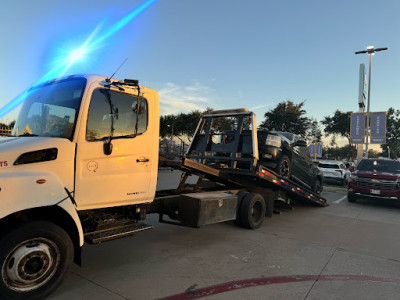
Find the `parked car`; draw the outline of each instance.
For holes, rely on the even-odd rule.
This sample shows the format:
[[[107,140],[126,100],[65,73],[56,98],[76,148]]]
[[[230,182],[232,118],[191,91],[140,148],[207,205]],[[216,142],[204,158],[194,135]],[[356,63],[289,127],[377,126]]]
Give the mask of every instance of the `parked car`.
[[[322,191],[323,174],[313,163],[310,157],[306,142],[295,134],[286,132],[264,131],[257,131],[258,140],[259,158],[261,164],[275,171],[280,175],[286,178],[291,179],[318,193]]]
[[[400,162],[395,160],[385,159],[362,159],[358,165],[354,172],[352,172],[349,180],[348,191],[348,202],[356,202],[356,198],[391,199],[397,200],[400,199]]]
[[[329,182],[333,182],[338,183],[342,185],[347,185],[351,173],[346,167],[343,162],[339,161],[327,161],[323,160],[325,161],[320,161],[318,165],[319,169],[323,172],[324,177],[324,181]]]

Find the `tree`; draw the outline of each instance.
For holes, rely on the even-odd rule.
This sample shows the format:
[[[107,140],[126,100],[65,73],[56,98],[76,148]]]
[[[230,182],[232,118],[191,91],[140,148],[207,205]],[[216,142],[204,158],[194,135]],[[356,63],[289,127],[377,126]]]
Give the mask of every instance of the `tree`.
[[[350,144],[350,124],[351,112],[343,112],[337,109],[332,117],[328,116],[324,117],[324,118],[321,122],[325,127],[325,135],[326,137],[330,135],[337,136],[341,136],[347,138],[348,140],[349,146]]]
[[[306,136],[307,140],[311,143],[321,143],[322,139],[322,132],[318,121],[314,119],[310,119],[310,123],[309,128],[307,131]]]
[[[295,104],[289,100],[285,102],[280,102],[277,106],[264,114],[265,120],[260,124],[260,129],[275,131],[284,131],[294,133],[299,135],[306,138],[306,133],[309,128],[311,122],[309,118],[304,116],[306,112],[303,108],[305,101],[298,104]]]
[[[369,149],[368,152],[368,157],[371,158],[378,158],[381,154],[381,153],[375,150],[371,149]]]
[[[168,136],[172,137],[173,133],[174,135],[175,133],[171,132],[175,129],[174,127],[176,119],[176,116],[172,115],[166,115],[160,117],[160,137],[163,138],[167,137]]]
[[[323,153],[324,157],[333,158],[340,160],[344,159],[351,160],[356,154],[356,149],[354,146],[350,145],[346,145],[342,147],[333,147],[329,148],[325,147],[323,149]]]
[[[390,148],[391,158],[396,158],[400,157],[400,110],[396,110],[393,108],[389,108],[387,115],[387,125],[386,144],[382,144],[381,147],[383,151],[383,156],[388,156],[388,145]]]
[[[206,110],[202,112],[198,110],[191,111],[190,113],[181,113],[177,115],[166,115],[160,117],[160,137],[162,138],[175,136],[177,137],[186,136],[190,140],[194,133],[197,127],[199,121],[202,116],[212,111],[211,107],[206,109]]]

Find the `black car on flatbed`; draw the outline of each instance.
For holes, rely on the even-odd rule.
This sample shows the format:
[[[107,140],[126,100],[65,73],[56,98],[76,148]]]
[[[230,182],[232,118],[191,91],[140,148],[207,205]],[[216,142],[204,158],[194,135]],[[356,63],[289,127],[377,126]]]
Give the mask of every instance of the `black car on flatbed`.
[[[269,131],[257,130],[257,134],[259,158],[259,164],[278,173],[282,177],[293,180],[307,188],[319,194],[322,190],[323,174],[318,167],[313,164],[309,154],[306,141],[302,140],[298,135],[287,132]],[[228,144],[234,139],[235,131],[225,131],[221,136],[219,143]],[[251,148],[251,139],[242,138],[242,148]],[[244,129],[242,133],[244,137],[251,135],[251,131]],[[223,152],[218,155],[224,156]]]
[[[319,194],[322,190],[323,173],[312,163],[307,146],[306,141],[302,140],[298,135],[287,132],[265,131],[258,130],[257,133],[259,156],[260,164],[275,171],[280,175],[286,178],[291,179],[312,190]]]

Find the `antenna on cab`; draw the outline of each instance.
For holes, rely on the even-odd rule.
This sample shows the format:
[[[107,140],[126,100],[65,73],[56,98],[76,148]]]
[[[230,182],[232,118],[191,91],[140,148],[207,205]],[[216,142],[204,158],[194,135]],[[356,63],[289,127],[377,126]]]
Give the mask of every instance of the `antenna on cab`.
[[[126,58],[117,69],[110,77],[106,79],[106,82],[110,82],[110,81],[119,70],[125,63],[128,59],[129,58]]]

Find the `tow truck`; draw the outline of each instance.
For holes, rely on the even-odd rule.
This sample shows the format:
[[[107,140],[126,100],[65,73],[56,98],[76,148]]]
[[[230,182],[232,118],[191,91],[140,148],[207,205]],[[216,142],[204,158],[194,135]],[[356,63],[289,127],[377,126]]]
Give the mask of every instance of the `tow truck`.
[[[158,214],[160,222],[193,227],[234,220],[237,225],[252,229],[260,228],[266,216],[271,218],[277,200],[289,207],[293,201],[302,200],[321,206],[327,205],[324,198],[288,179],[283,178],[258,162],[256,115],[244,109],[220,111],[202,117],[185,157],[181,162],[159,158],[159,104],[157,91],[139,85],[137,80],[119,80],[96,75],[73,75],[52,80],[33,87],[26,92],[24,101],[14,127],[12,136],[0,138],[0,294],[2,299],[40,299],[48,295],[61,284],[72,262],[81,265],[81,249],[84,243],[100,243],[150,229],[144,222],[148,214]],[[177,189],[156,191],[158,167],[166,167],[181,171],[183,175]],[[229,144],[224,142],[223,135],[228,126],[231,136]],[[199,178],[195,184],[188,184],[186,179],[195,174]]]

